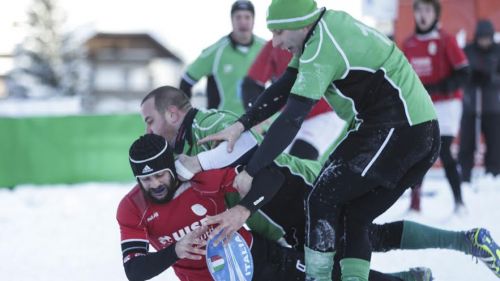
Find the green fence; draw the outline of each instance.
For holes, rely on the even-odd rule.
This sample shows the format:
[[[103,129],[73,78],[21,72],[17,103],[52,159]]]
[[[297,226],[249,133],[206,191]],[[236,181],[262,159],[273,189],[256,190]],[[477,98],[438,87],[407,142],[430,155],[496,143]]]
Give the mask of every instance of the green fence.
[[[133,141],[144,132],[144,127],[139,114],[131,115],[97,115],[53,117],[0,118],[0,187],[10,187],[24,183],[41,184],[74,183],[92,181],[124,181],[133,179],[128,162],[128,149]]]

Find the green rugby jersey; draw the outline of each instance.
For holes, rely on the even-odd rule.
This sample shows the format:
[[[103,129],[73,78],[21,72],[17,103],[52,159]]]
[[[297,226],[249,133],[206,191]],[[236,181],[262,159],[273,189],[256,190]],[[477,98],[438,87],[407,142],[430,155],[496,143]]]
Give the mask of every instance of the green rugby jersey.
[[[233,113],[227,111],[213,110],[198,110],[195,115],[190,126],[191,131],[186,133],[184,138],[176,141],[175,150],[177,153],[181,151],[186,155],[193,156],[201,152],[213,149],[217,144],[213,143],[197,144],[198,140],[210,135],[214,134],[230,126],[237,121],[238,117]],[[302,178],[306,184],[312,186],[321,169],[321,165],[319,161],[301,159],[283,152],[274,161],[276,165],[287,168],[293,174]],[[252,131],[258,142],[262,142],[262,137],[258,134]]]
[[[246,75],[251,65],[265,43],[264,39],[254,36],[251,44],[247,46],[239,45],[233,41],[229,35],[223,37],[214,44],[204,50],[194,62],[188,66],[186,74],[193,84],[205,76],[212,76],[216,86],[215,88],[220,99],[219,109],[229,110],[238,114],[242,114],[244,110],[241,97],[240,86],[242,80]]]
[[[392,41],[377,31],[356,20],[344,12],[328,10],[322,16],[306,39],[303,52],[300,56],[295,55],[289,65],[298,69],[298,75],[290,93],[317,100],[324,96],[340,117],[346,121],[355,118],[357,127],[361,123],[377,125],[391,125],[404,124],[415,125],[437,118],[431,99],[411,66],[403,54]]]

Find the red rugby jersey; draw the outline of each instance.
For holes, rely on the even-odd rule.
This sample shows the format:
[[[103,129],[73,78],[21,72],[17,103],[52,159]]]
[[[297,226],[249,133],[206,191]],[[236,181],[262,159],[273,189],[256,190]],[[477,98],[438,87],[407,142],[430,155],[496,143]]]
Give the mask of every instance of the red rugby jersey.
[[[200,227],[207,215],[213,216],[226,210],[224,196],[225,192],[237,192],[232,186],[235,175],[234,168],[199,172],[190,182],[182,184],[173,200],[163,204],[157,204],[145,199],[138,184],[123,198],[118,207],[117,218],[120,228],[122,242],[135,240],[142,241],[147,241],[157,250],[165,248],[196,228]],[[206,265],[205,259],[198,260],[180,259],[173,265],[174,271],[181,281],[195,280],[212,281]],[[248,245],[251,245],[252,237],[250,233],[242,228],[239,232],[245,239]]]
[[[420,35],[414,34],[404,42],[403,51],[408,60],[411,64],[424,85],[434,84],[449,77],[454,69],[459,69],[468,64],[467,57],[457,43],[455,37],[442,30],[437,30],[424,35]],[[463,90],[459,89],[451,93],[436,92],[431,95],[433,101],[456,99],[461,99]]]

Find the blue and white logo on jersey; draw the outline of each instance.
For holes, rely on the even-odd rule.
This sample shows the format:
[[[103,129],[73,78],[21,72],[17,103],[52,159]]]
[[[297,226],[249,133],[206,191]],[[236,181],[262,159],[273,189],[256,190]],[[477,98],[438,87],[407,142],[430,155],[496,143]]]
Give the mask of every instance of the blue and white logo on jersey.
[[[206,260],[209,271],[215,281],[251,281],[252,279],[254,269],[252,256],[249,247],[241,235],[237,233],[235,233],[227,245],[222,242],[216,246],[212,243],[217,239],[218,235],[208,241],[207,248]]]

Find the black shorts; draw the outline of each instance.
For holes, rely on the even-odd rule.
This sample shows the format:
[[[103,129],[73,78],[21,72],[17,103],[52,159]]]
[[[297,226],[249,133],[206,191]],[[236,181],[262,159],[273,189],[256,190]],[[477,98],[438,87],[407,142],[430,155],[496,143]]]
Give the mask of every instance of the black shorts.
[[[330,156],[329,161],[338,161],[343,164],[348,166],[351,171],[376,182],[382,186],[388,188],[395,188],[402,178],[415,164],[423,159],[428,159],[429,169],[437,158],[439,153],[439,145],[440,141],[439,128],[437,120],[434,120],[413,126],[402,126],[391,128],[370,127],[361,125],[358,130],[349,132],[345,139],[341,142]]]

